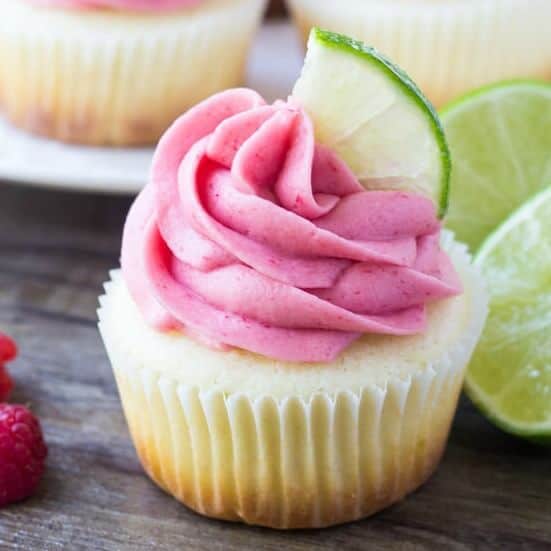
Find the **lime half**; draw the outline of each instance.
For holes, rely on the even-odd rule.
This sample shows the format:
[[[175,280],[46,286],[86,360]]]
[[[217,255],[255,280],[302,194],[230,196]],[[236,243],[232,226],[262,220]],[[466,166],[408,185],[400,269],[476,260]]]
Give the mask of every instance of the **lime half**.
[[[367,189],[397,189],[417,192],[433,198],[441,216],[446,212],[450,169],[449,153],[441,124],[433,107],[407,75],[374,49],[339,34],[313,29],[310,35],[304,67],[293,91],[293,97],[297,99],[313,119],[317,140],[333,149],[348,165]]]
[[[474,252],[485,238],[512,212],[535,193],[551,184],[551,84],[519,81],[499,84],[473,92],[449,106],[441,114],[452,156],[453,168],[451,186],[450,208],[447,219],[447,226],[453,230],[459,240],[466,242]]]
[[[470,397],[493,422],[505,430],[514,434],[551,444],[551,187],[538,194],[513,214],[483,244],[475,260],[486,279],[490,296],[490,311],[487,323],[468,370],[465,386]]]

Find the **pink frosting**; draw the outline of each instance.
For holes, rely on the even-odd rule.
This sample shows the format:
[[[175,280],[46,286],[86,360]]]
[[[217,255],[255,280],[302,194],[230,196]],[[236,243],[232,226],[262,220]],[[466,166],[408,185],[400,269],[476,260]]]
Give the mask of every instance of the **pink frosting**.
[[[27,0],[34,4],[47,7],[54,7],[76,9],[93,9],[104,8],[117,10],[136,11],[145,11],[156,12],[165,11],[194,6],[204,2],[204,0]]]
[[[332,151],[316,143],[311,120],[293,99],[269,105],[254,91],[237,88],[211,97],[180,117],[162,138],[154,158],[151,180],[132,206],[125,227],[122,251],[122,272],[134,299],[147,321],[160,330],[181,330],[215,347],[237,347],[285,361],[330,362],[349,344],[365,333],[409,335],[425,330],[427,302],[460,293],[461,284],[448,257],[439,247],[440,225],[431,201],[417,194],[394,191],[366,191],[343,162]]]

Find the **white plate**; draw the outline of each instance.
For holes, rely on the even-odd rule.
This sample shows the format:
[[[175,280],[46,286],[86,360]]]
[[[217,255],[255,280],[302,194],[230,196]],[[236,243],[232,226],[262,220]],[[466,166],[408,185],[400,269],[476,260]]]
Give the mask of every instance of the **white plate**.
[[[36,137],[16,129],[0,118],[0,180],[4,180],[47,187],[118,194],[134,194],[144,186],[147,180],[153,148],[127,149],[74,146]],[[268,23],[261,29],[251,55],[248,70],[247,85],[263,94],[268,101],[287,97],[301,69],[303,54],[297,37],[289,23]]]

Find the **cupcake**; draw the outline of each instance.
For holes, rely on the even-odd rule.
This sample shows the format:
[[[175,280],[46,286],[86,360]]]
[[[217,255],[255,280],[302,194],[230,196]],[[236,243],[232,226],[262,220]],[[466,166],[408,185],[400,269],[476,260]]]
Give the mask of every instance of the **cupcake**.
[[[551,34],[548,29],[551,18],[551,3],[547,0],[410,0],[343,0],[339,2],[328,0],[286,0],[302,36],[306,39],[311,27],[316,26],[347,34],[376,48],[393,59],[409,73],[434,104],[440,106],[459,95],[476,87],[499,80],[522,77],[551,79]]]
[[[237,89],[221,92],[188,111],[171,126],[158,145],[149,182],[130,210],[123,234],[121,269],[113,272],[100,301],[99,326],[114,371],[129,428],[143,467],[157,484],[193,510],[211,517],[279,528],[323,527],[365,517],[399,500],[420,486],[438,466],[456,407],[465,368],[482,328],[486,313],[486,295],[466,248],[442,230],[434,200],[420,193],[406,190],[367,188],[335,152],[316,138],[315,121],[297,92],[287,100],[269,105],[253,90]],[[403,117],[420,106],[407,100],[396,112]],[[384,165],[385,147],[381,141],[377,150]],[[402,139],[400,153],[408,148]]]
[[[241,83],[248,50],[265,6],[264,0],[11,0],[0,7],[0,108],[15,125],[41,135],[69,142],[86,144],[124,146],[154,143],[178,115],[196,103],[216,92]]]

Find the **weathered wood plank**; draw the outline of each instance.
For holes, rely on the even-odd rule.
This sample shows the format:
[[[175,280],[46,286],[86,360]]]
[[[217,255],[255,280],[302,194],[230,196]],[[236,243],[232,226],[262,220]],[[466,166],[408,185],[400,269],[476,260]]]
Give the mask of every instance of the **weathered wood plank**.
[[[12,368],[17,384],[15,400],[30,403],[43,422],[50,449],[47,474],[38,494],[28,501],[0,511],[0,549],[88,550],[141,549],[231,550],[252,549],[280,550],[333,549],[548,549],[551,545],[551,453],[516,440],[494,429],[463,399],[446,456],[436,476],[412,497],[369,520],[323,531],[282,533],[206,520],[192,513],[158,490],[142,473],[128,436],[111,371],[96,328],[97,299],[109,270],[117,264],[122,226],[130,201],[126,199],[53,192],[0,184],[0,326],[16,336],[21,346],[21,356]]]

